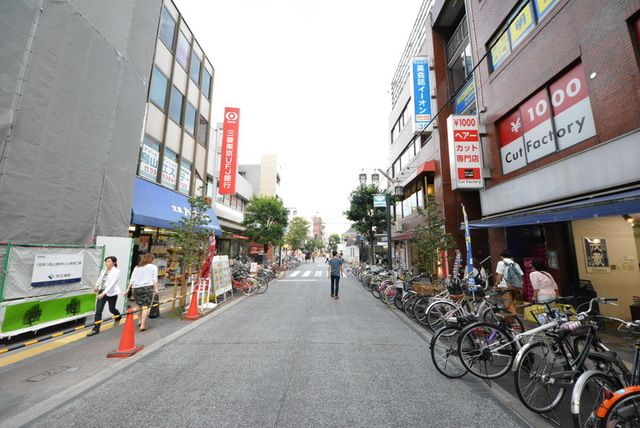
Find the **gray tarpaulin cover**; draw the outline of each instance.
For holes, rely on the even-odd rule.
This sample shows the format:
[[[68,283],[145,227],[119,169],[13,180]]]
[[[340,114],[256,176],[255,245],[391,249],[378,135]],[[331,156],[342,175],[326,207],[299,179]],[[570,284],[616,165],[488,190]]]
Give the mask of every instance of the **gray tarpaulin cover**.
[[[1,0],[0,5],[0,240],[20,243],[89,244],[99,235],[126,236],[130,218],[133,186],[161,4],[162,0]]]
[[[16,247],[12,246],[10,250],[10,264],[7,270],[4,291],[4,300],[21,299],[27,297],[48,296],[63,293],[64,295],[82,290],[91,292],[97,280],[102,264],[103,248],[60,248]],[[80,252],[84,254],[83,262],[82,281],[78,283],[32,287],[31,282],[35,257],[36,255],[57,254],[75,254]]]

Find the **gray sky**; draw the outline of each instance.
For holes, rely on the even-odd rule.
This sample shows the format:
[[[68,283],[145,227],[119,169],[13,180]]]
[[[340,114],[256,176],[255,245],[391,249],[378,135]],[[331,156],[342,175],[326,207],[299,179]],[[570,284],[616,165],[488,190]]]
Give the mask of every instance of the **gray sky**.
[[[319,214],[326,223],[327,233],[342,233],[350,226],[341,213],[348,208],[348,194],[357,184],[357,176],[362,168],[386,168],[388,163],[388,117],[390,113],[390,83],[419,9],[422,0],[174,0],[215,68],[213,100],[213,122],[221,121],[224,106],[240,107],[239,163],[258,163],[262,154],[276,154],[282,167],[282,194],[286,207],[297,207],[303,215]]]

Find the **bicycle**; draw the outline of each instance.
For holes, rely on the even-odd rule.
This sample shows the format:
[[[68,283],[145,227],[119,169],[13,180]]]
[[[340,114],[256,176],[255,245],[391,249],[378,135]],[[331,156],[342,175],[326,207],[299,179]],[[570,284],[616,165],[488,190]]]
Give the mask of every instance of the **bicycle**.
[[[238,271],[233,273],[232,278],[232,288],[235,290],[239,290],[245,295],[250,296],[255,295],[259,288],[259,285],[257,280],[249,276],[248,272],[242,271]]]
[[[614,353],[602,354],[612,359],[609,366],[586,371],[577,379],[571,395],[571,410],[574,426],[578,427],[585,426],[593,427],[598,425],[602,426],[640,426],[640,394],[636,394],[636,390],[640,390],[640,339],[634,342],[635,350],[634,363],[630,373],[624,364]],[[597,318],[613,321],[620,323],[618,329],[624,328],[635,333],[640,333],[640,321],[629,322],[615,317],[601,316]],[[631,425],[625,423],[631,421]]]

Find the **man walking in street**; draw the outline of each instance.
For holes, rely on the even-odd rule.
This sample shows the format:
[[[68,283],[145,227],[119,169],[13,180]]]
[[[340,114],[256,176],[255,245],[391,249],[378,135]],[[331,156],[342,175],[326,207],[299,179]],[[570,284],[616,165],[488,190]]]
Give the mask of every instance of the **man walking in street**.
[[[339,292],[339,283],[343,268],[342,267],[343,263],[342,259],[338,257],[338,253],[334,250],[332,253],[332,258],[327,262],[329,263],[328,272],[330,276],[331,282],[331,297],[337,300]]]

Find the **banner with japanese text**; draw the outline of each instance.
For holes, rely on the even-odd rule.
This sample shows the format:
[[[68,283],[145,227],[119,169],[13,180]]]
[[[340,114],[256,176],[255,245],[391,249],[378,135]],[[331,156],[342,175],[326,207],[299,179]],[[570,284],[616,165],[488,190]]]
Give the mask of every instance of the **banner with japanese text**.
[[[458,115],[450,115],[447,119],[449,153],[450,163],[451,185],[452,189],[483,189],[484,183],[482,169],[482,162],[481,149],[478,130],[478,118],[474,115],[456,116]]]
[[[239,124],[240,108],[225,107],[223,131],[221,146],[221,156],[219,182],[219,194],[226,195],[231,195],[235,194],[235,179],[237,171],[237,155],[239,128]]]
[[[431,120],[431,106],[430,87],[428,57],[414,57],[411,61],[410,74],[411,90],[413,101],[413,132],[422,132],[427,126]]]

